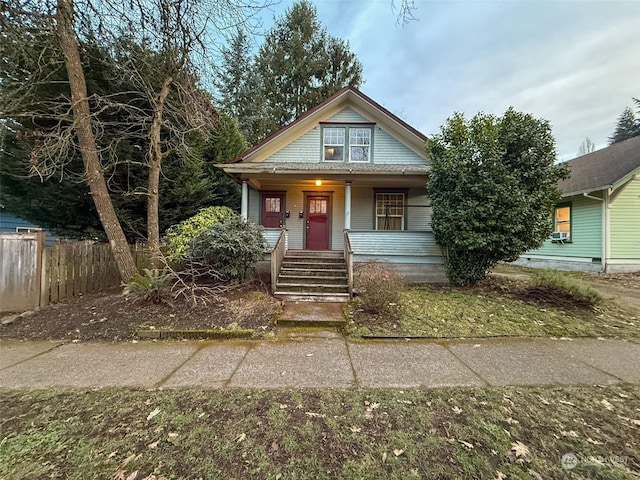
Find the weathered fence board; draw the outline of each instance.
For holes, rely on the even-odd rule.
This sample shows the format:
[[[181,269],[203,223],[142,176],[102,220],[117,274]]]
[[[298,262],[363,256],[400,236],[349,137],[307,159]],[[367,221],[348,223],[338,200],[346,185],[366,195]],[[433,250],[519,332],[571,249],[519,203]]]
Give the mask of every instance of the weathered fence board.
[[[51,247],[44,248],[44,238],[41,232],[25,234],[0,234],[0,311],[22,310],[59,302],[82,295],[117,287],[121,284],[118,268],[108,244],[96,244],[89,242],[72,242],[58,243]],[[138,270],[150,267],[149,250],[143,245],[133,245],[132,251]]]
[[[1,261],[0,276],[0,311],[13,311],[27,309],[39,304],[40,298],[41,276],[41,253],[44,242],[44,232],[39,232],[21,234],[0,234],[0,257]]]

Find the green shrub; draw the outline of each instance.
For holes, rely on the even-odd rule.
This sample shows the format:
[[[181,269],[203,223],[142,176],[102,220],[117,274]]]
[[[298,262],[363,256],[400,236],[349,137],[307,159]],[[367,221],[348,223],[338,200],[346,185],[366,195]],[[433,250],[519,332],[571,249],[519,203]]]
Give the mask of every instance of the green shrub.
[[[172,274],[163,270],[153,269],[143,269],[144,274],[136,273],[128,282],[123,284],[125,295],[130,295],[143,300],[150,301],[155,304],[160,303],[164,301],[164,290],[169,284],[174,277]]]
[[[356,264],[354,270],[354,289],[358,296],[358,302],[363,310],[370,313],[377,314],[390,313],[395,305],[399,302],[401,292],[405,290],[406,284],[403,276],[381,263],[377,262],[366,262],[368,263]]]
[[[244,220],[235,214],[230,218],[214,225],[198,234],[190,243],[189,250],[190,255],[193,260],[215,270],[221,280],[231,282],[245,280],[251,276],[258,261],[262,259],[268,247],[263,235],[263,229],[252,222]]]
[[[189,254],[189,245],[192,240],[205,230],[214,225],[229,219],[237,214],[227,206],[214,206],[201,209],[199,213],[176,225],[171,226],[166,232],[164,240],[168,245],[168,260],[180,260],[186,258]]]
[[[602,295],[593,288],[584,282],[572,276],[557,270],[545,269],[534,271],[532,278],[532,284],[534,287],[543,288],[547,290],[552,291],[559,295],[570,298],[576,303],[588,304],[592,306],[601,303],[603,299]]]

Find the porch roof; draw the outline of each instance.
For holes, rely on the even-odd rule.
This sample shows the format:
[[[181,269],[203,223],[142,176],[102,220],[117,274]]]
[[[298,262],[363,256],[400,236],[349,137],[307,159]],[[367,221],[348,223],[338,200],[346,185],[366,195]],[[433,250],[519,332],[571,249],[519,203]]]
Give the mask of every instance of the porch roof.
[[[262,175],[267,174],[300,175],[369,175],[389,175],[408,176],[413,175],[426,176],[430,168],[425,165],[367,164],[349,163],[291,163],[261,162],[259,163],[236,163],[217,165],[228,174]]]

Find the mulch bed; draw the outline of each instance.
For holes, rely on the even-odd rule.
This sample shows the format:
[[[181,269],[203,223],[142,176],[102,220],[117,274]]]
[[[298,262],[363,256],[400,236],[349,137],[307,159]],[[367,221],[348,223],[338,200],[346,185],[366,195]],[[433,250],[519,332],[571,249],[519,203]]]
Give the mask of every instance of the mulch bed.
[[[279,311],[280,303],[268,294],[267,287],[258,281],[234,289],[224,294],[202,298],[195,307],[185,298],[169,298],[168,302],[155,304],[122,295],[121,289],[83,296],[64,303],[51,304],[19,317],[12,323],[0,326],[0,338],[28,340],[116,341],[135,340],[137,330],[163,330],[167,329],[186,330],[225,330],[250,329],[254,331],[253,336],[258,338],[266,336],[273,328],[273,317]]]

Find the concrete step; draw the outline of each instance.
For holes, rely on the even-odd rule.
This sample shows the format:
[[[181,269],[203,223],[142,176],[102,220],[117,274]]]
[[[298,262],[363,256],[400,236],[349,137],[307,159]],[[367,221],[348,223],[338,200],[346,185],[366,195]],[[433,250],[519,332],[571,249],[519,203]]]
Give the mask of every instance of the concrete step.
[[[344,284],[312,284],[304,283],[282,282],[278,282],[276,289],[278,291],[289,291],[297,293],[313,294],[316,293],[348,293],[348,285]]]
[[[274,296],[284,301],[297,302],[347,302],[351,299],[348,293],[304,293],[280,290],[276,290]]]
[[[333,277],[346,277],[346,269],[315,269],[293,268],[282,268],[280,272],[280,277],[293,277],[300,276],[298,277],[310,276]]]

